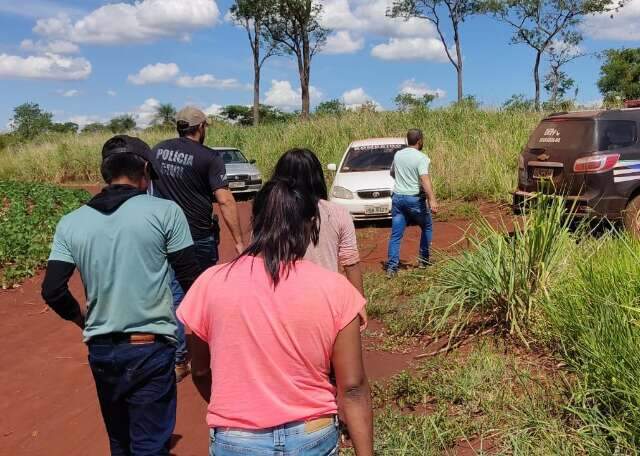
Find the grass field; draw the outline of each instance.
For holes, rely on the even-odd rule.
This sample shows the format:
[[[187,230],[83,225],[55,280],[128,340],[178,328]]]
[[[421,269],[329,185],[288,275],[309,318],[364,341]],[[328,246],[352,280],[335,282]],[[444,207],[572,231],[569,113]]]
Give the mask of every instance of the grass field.
[[[208,130],[207,145],[239,147],[256,160],[259,167],[265,174],[269,175],[278,157],[291,147],[308,147],[316,152],[324,164],[338,161],[351,141],[370,137],[403,136],[408,128],[422,128],[426,136],[426,149],[432,159],[433,174],[437,191],[442,199],[484,199],[505,200],[515,185],[517,157],[529,134],[540,118],[540,114],[496,112],[449,108],[430,111],[407,113],[390,112],[376,113],[350,113],[337,117],[317,117],[308,122],[299,121],[249,128],[220,123],[216,123]],[[47,137],[0,152],[0,179],[15,179],[58,183],[100,182],[99,168],[101,147],[110,134],[91,134]],[[151,145],[175,135],[174,131],[148,130],[138,134]]]

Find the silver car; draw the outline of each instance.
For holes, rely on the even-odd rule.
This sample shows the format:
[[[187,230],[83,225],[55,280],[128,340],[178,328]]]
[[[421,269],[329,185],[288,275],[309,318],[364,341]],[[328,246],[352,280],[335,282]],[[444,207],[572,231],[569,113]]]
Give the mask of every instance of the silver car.
[[[225,165],[230,190],[235,194],[249,194],[256,193],[262,188],[262,177],[260,171],[255,165],[255,160],[248,160],[243,153],[239,149],[222,147],[212,148],[219,153]]]

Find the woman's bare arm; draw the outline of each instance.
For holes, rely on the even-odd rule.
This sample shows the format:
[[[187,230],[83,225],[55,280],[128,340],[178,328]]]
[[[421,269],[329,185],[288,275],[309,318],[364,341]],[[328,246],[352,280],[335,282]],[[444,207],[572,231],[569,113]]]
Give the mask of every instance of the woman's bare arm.
[[[202,398],[208,403],[210,402],[212,379],[210,365],[210,353],[208,344],[200,338],[185,326],[185,330],[188,349],[191,357],[192,380]]]
[[[359,323],[360,319],[356,318],[339,333],[335,341],[332,361],[335,373],[338,393],[338,402],[343,413],[343,417],[348,428],[357,456],[373,456],[373,423],[370,390],[363,363]]]

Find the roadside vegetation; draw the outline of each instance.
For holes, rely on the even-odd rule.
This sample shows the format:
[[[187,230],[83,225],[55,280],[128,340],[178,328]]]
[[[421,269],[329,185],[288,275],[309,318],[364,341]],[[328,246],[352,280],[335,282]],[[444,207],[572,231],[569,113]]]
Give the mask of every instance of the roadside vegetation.
[[[432,158],[436,188],[440,198],[472,200],[480,198],[498,200],[504,200],[515,186],[517,158],[530,132],[540,119],[540,114],[521,112],[495,112],[453,107],[435,110],[416,110],[408,112],[349,112],[336,116],[314,116],[309,122],[293,121],[249,128],[218,121],[208,130],[207,145],[239,147],[250,157],[257,160],[257,165],[266,175],[270,174],[277,159],[288,148],[303,145],[314,150],[324,164],[338,162],[351,141],[369,137],[404,136],[407,126],[422,128],[426,135],[426,149]],[[57,183],[100,182],[99,169],[101,147],[112,132],[46,135],[31,142],[11,145],[0,152],[0,179],[13,179]],[[140,132],[139,136],[152,145],[176,134],[172,129],[155,128]]]
[[[546,197],[531,203],[529,215],[508,236],[503,229],[484,225],[471,237],[471,249],[457,256],[442,259],[428,272],[402,272],[396,281],[385,281],[376,275],[368,278],[371,314],[384,321],[387,335],[407,343],[418,341],[426,351],[409,370],[376,387],[379,431],[385,436],[379,444],[401,449],[397,454],[420,455],[421,444],[435,455],[470,441],[478,451],[484,442],[490,442],[491,454],[633,455],[640,444],[640,381],[636,375],[640,367],[640,273],[637,266],[640,259],[640,243],[614,231],[594,235],[584,226],[575,227],[562,213],[560,204]]]
[[[65,214],[78,207],[88,200],[89,194],[81,190],[62,189],[48,184],[24,183],[8,181],[0,181],[0,256],[0,282],[3,288],[8,288],[35,274],[46,262],[50,249],[50,244],[58,221]]]

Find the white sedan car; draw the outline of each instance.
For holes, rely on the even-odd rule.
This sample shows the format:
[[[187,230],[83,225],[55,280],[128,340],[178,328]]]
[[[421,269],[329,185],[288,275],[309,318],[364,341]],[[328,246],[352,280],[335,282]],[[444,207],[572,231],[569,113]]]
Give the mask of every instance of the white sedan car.
[[[391,197],[394,181],[390,174],[394,156],[397,151],[406,147],[406,140],[402,138],[379,138],[351,142],[339,165],[329,164],[328,169],[336,173],[330,192],[330,200],[345,207],[355,220],[367,220],[386,219],[391,217]]]

